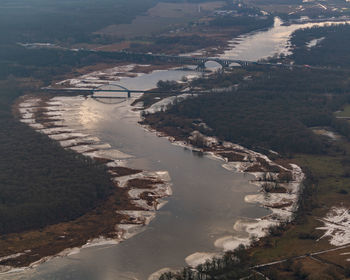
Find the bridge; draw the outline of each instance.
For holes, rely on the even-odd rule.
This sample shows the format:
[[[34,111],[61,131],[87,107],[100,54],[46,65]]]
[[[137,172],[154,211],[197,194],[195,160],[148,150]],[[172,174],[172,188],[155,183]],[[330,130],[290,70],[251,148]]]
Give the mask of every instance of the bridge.
[[[212,57],[177,56],[172,55],[145,53],[137,53],[124,51],[114,52],[97,51],[111,58],[123,59],[127,61],[135,61],[139,63],[148,62],[148,63],[156,61],[181,64],[197,65],[197,69],[205,69],[205,63],[213,61],[221,65],[223,69],[231,67],[234,64],[238,64],[244,67],[256,65],[271,67],[289,68],[287,69],[299,68],[319,70],[330,69],[322,67],[303,65],[275,63],[252,61],[235,59],[231,59]],[[41,89],[43,90],[58,93],[71,93],[88,94],[94,96],[95,93],[103,92],[106,93],[127,93],[127,97],[130,98],[132,93],[142,94],[146,92],[149,93],[171,93],[176,94],[193,93],[192,91],[180,92],[174,92],[162,90],[136,90],[128,89],[120,85],[114,85],[121,89],[84,88],[58,88],[46,87]],[[111,96],[95,96],[95,98],[116,98]],[[195,93],[204,93],[208,91],[204,91]]]
[[[216,62],[224,68],[228,68],[233,64],[238,64],[244,67],[251,65],[256,65],[261,63],[253,61],[234,59],[223,58],[213,57],[201,57],[181,55],[170,55],[162,54],[144,53],[140,53],[124,51],[107,52],[105,51],[95,51],[101,53],[105,56],[112,58],[122,59],[129,61],[134,61],[138,63],[148,62],[150,63],[158,61],[159,62],[163,62],[181,64],[197,65],[199,69],[200,68],[205,68],[205,63],[211,61]]]
[[[132,93],[137,94],[142,94],[146,93],[155,94],[170,94],[170,93],[175,95],[186,94],[194,94],[194,92],[192,91],[175,91],[167,90],[169,91],[161,90],[138,90],[128,89],[119,85],[113,85],[122,88],[120,89],[115,89],[85,88],[58,88],[44,87],[41,89],[47,92],[58,93],[68,93],[77,94],[90,95],[94,98],[100,98],[105,99],[112,98],[116,98],[116,96],[94,96],[95,93],[125,93],[127,94],[127,98],[130,98]],[[195,94],[206,93],[209,91],[196,91]]]
[[[329,69],[324,67],[304,65],[289,64],[279,63],[275,63],[259,61],[255,61],[236,59],[213,57],[202,57],[182,55],[168,55],[164,54],[142,53],[123,51],[105,52],[107,51],[91,51],[94,52],[100,53],[109,58],[122,60],[131,62],[140,63],[150,63],[159,62],[172,63],[184,65],[197,65],[197,69],[201,70],[205,69],[205,64],[212,61],[218,63],[224,68],[228,68],[235,64],[245,67],[257,65],[269,67],[276,67],[293,69],[294,68],[305,68],[317,70]]]

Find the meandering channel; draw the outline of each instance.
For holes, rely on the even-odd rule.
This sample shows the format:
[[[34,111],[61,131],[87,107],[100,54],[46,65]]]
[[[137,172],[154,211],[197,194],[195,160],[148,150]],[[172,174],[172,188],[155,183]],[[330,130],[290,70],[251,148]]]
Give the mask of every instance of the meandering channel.
[[[116,104],[103,104],[89,98],[77,101],[77,110],[65,119],[65,125],[77,131],[99,138],[102,142],[110,144],[114,148],[132,156],[128,161],[129,167],[151,171],[164,170],[169,172],[173,186],[173,195],[167,199],[168,203],[157,213],[157,217],[148,226],[143,228],[143,232],[117,245],[111,245],[82,249],[79,253],[49,261],[33,269],[22,272],[4,275],[3,279],[67,279],[82,280],[137,279],[142,280],[149,279],[150,275],[164,268],[177,269],[189,263],[194,263],[211,254],[222,252],[222,248],[214,246],[215,241],[230,236],[244,239],[248,234],[235,231],[233,226],[239,218],[258,218],[268,214],[269,210],[244,202],[245,195],[257,193],[257,187],[249,183],[253,176],[234,172],[222,168],[223,161],[202,156],[180,146],[173,145],[166,139],[144,129],[137,122],[139,118],[138,113],[131,110],[131,100],[125,100]],[[294,30],[324,23],[283,26],[277,19],[275,26],[269,30],[243,36],[235,40],[234,47],[222,56],[251,60],[255,60],[288,50],[288,38]],[[182,76],[195,73],[168,70],[170,71],[159,71],[131,78],[122,78],[118,83],[130,89],[148,89],[154,87],[159,80],[180,80]]]

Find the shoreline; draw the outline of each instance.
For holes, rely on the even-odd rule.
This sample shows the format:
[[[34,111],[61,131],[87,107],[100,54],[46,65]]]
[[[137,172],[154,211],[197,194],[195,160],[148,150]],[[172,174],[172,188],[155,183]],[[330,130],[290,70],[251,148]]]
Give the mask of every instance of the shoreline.
[[[133,170],[127,167],[126,163],[131,156],[114,149],[107,143],[102,143],[95,135],[87,135],[83,132],[65,126],[63,120],[64,113],[77,109],[73,103],[71,108],[59,108],[70,103],[71,99],[79,100],[84,98],[79,96],[71,97],[58,96],[48,97],[44,94],[43,97],[32,96],[22,97],[22,102],[17,104],[21,121],[58,142],[63,148],[72,150],[89,157],[107,166],[112,177],[115,176],[113,180],[119,189],[125,189],[129,181],[145,184],[149,178],[155,179],[163,177],[165,188],[138,188],[130,189],[127,193],[128,201],[134,201],[133,206],[137,209],[119,209],[115,214],[124,216],[118,220],[119,226],[113,227],[113,238],[106,236],[104,240],[101,235],[91,239],[87,239],[85,243],[73,248],[69,247],[47,258],[44,253],[42,258],[30,264],[23,269],[34,267],[53,258],[65,256],[78,251],[91,243],[110,244],[116,244],[138,233],[141,227],[148,224],[154,217],[156,211],[163,205],[164,201],[158,202],[163,198],[171,195],[170,178],[166,171],[160,174],[137,170]],[[272,211],[269,215],[256,219],[240,219],[233,225],[236,235],[222,237],[215,241],[215,247],[224,251],[235,249],[239,244],[250,245],[252,239],[260,238],[268,234],[268,228],[290,220],[296,207],[298,187],[293,188],[287,184],[286,191],[279,193],[270,192],[275,204],[269,204],[261,193],[254,194],[246,196],[245,202],[257,204]],[[175,138],[160,131],[156,131],[145,125],[141,125],[142,128],[154,132],[160,137],[166,137],[175,144],[194,151],[201,152],[206,156],[224,161],[223,168],[232,171],[248,173],[256,178],[250,182],[260,188],[264,182],[270,184],[266,181],[262,181],[260,177],[265,173],[260,167],[271,168],[270,163],[282,170],[289,171],[285,167],[271,162],[267,157],[238,145],[228,142],[218,145],[219,140],[214,137],[205,137],[206,142],[211,143],[206,149],[197,148],[187,142],[175,141]],[[200,253],[196,252],[186,258],[188,263],[197,264],[206,261],[208,256],[214,257],[213,253]],[[168,97],[155,103],[151,107],[142,109],[151,112],[155,112],[174,102],[174,97]],[[299,185],[302,177],[294,179],[299,181],[295,184]],[[297,172],[290,166],[294,176]],[[191,135],[192,140],[197,135]],[[242,161],[233,161],[238,158]],[[289,187],[291,194],[287,193]],[[106,153],[102,151],[110,151]]]
[[[62,147],[90,157],[94,160],[106,165],[109,169],[111,176],[116,175],[112,168],[127,168],[125,164],[129,156],[114,149],[115,157],[111,159],[100,154],[99,151],[109,148],[107,143],[101,143],[97,137],[91,136],[65,128],[61,119],[63,112],[55,109],[59,106],[59,101],[54,100],[61,97],[54,97],[45,104],[34,104],[31,109],[50,105],[51,109],[47,111],[39,111],[34,114],[27,109],[32,107],[19,107],[22,121],[34,129],[47,135],[52,139],[60,143]],[[146,73],[153,72],[156,66],[123,63],[115,67],[107,69],[107,71],[99,70],[86,74],[85,72],[81,77],[66,80],[56,83],[55,86],[70,84],[74,87],[99,86],[105,85],[106,80],[111,80],[108,82],[118,81],[123,77],[135,77],[142,74],[142,70]],[[165,181],[166,189],[165,191],[158,188],[144,189],[128,193],[129,199],[144,201],[133,205],[141,208],[136,211],[145,211],[158,210],[157,206],[163,204],[157,201],[171,195],[170,180],[169,176],[169,181]],[[266,224],[275,225],[276,223],[268,219],[273,215],[282,217],[281,214],[282,211],[285,219],[293,214],[291,213],[287,214],[283,212],[294,206],[295,201],[284,202],[287,198],[281,198],[281,195],[275,194],[277,203],[279,207],[275,205],[268,205],[260,195],[253,195],[245,199],[247,203],[259,204],[263,207],[270,209],[279,209],[257,222],[257,227],[261,224]],[[250,173],[258,179],[259,171],[251,172],[238,168],[237,163],[230,161],[221,154],[227,147],[223,151],[212,149],[204,152],[213,157],[219,158],[226,161],[223,167],[229,170],[233,170]],[[122,239],[123,233],[128,235],[129,227],[114,228],[114,234]],[[137,222],[131,224],[136,225],[140,222],[133,212],[119,212],[129,216],[128,221],[132,220]],[[227,249],[232,240],[227,239],[224,243],[218,242],[220,248]],[[135,175],[140,174],[141,178],[146,178],[153,175],[141,171]],[[203,151],[187,144],[177,143],[192,150]],[[143,217],[143,223],[147,224],[149,217]],[[264,234],[265,226],[262,230],[258,230],[258,235]],[[136,179],[131,175],[124,177],[131,180]],[[227,143],[233,149],[238,147],[231,143]],[[253,233],[256,231],[251,226],[246,225]],[[248,155],[253,151],[248,151],[240,150]],[[156,196],[150,195],[149,191],[155,192]],[[260,182],[256,179],[255,184],[259,186]],[[235,229],[242,229],[242,227],[235,226]],[[119,180],[117,178],[114,182],[118,184]],[[53,257],[61,254],[57,252]],[[167,136],[170,141],[172,136]],[[119,211],[130,211],[126,209]],[[38,97],[31,97],[35,100]],[[98,77],[93,77],[95,73]],[[0,258],[0,267],[2,263]],[[40,121],[36,121],[37,117]]]
[[[96,137],[63,125],[64,112],[71,111],[63,106],[64,100],[68,101],[72,97],[48,97],[44,95],[41,97],[35,96],[23,96],[16,105],[20,121],[57,142],[65,149],[69,149],[79,154],[89,157],[96,162],[105,165],[115,187],[112,194],[94,210],[88,212],[78,219],[48,226],[43,229],[34,230],[6,235],[11,241],[11,235],[14,239],[11,251],[0,256],[0,274],[6,274],[32,268],[51,259],[77,253],[84,248],[109,244],[117,244],[133,236],[141,231],[143,226],[148,225],[156,215],[156,211],[166,204],[165,197],[172,195],[171,184],[171,179],[167,171],[149,171],[132,169],[127,166],[127,160],[133,157],[112,148],[108,143],[103,143]],[[33,235],[39,235],[40,239],[45,238],[45,231],[51,232],[55,227],[68,228],[82,222],[86,223],[69,233],[74,240],[66,243],[62,241],[69,238],[61,231],[55,233],[53,239],[62,240],[59,245],[55,244],[54,248],[45,248],[51,241],[39,241],[34,245],[25,245],[25,240]],[[16,236],[21,236],[23,249],[16,249]]]
[[[257,193],[246,195],[244,199],[246,203],[256,204],[271,211],[272,213],[259,218],[239,218],[233,226],[235,234],[223,237],[216,240],[214,244],[216,248],[222,249],[223,252],[233,250],[241,244],[248,247],[261,238],[269,235],[269,230],[282,224],[291,222],[298,207],[298,201],[302,183],[305,176],[300,167],[294,164],[290,163],[288,168],[283,165],[273,162],[266,156],[260,153],[247,149],[240,145],[228,142],[224,142],[220,146],[217,137],[203,137],[210,147],[203,148],[197,147],[188,142],[189,139],[180,139],[165,132],[157,130],[146,124],[142,123],[141,127],[155,134],[159,137],[167,138],[173,144],[197,152],[203,153],[203,156],[216,160],[223,161],[222,167],[230,171],[253,175],[254,179],[249,182],[257,187]],[[206,253],[202,252],[196,252],[186,258],[187,264],[194,268],[199,265],[214,257],[218,257],[221,254],[210,252]],[[273,186],[276,183],[280,184],[279,189],[266,191],[263,187],[265,184]],[[269,168],[278,168],[280,172],[270,172]],[[272,177],[264,180],[262,178],[267,175]],[[290,172],[291,177],[288,176],[285,172]],[[281,177],[291,178],[287,181]]]

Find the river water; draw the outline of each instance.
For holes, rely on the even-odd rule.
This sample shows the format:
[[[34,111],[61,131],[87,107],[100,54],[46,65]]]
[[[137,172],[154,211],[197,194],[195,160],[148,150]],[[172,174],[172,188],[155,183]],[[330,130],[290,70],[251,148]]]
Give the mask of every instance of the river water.
[[[70,101],[76,104],[77,110],[66,119],[67,125],[87,134],[96,136],[116,149],[132,156],[127,165],[131,167],[153,171],[164,170],[168,171],[172,180],[173,195],[167,199],[168,203],[157,212],[157,217],[137,235],[117,245],[113,245],[82,249],[79,253],[65,257],[53,259],[35,268],[23,272],[0,276],[1,279],[42,279],[105,280],[148,279],[151,274],[164,268],[176,269],[186,265],[185,259],[192,261],[201,256],[193,253],[220,253],[223,249],[214,246],[215,241],[226,236],[245,237],[243,233],[234,232],[233,225],[241,217],[256,218],[269,214],[268,210],[243,202],[246,194],[257,193],[257,187],[249,183],[251,176],[222,169],[223,161],[201,156],[182,147],[171,144],[166,138],[157,137],[155,133],[148,132],[137,124],[138,115],[130,110],[130,100],[121,100],[116,104],[104,104],[92,99]],[[274,27],[268,30],[243,36],[232,41],[232,48],[224,53],[223,57],[257,60],[274,54],[288,51],[288,38],[293,31],[299,28],[308,27],[313,24],[283,26],[277,18]],[[130,89],[148,89],[154,87],[159,80],[179,80],[182,76],[196,73],[168,70],[170,71],[159,71],[133,78],[124,78],[118,83]]]

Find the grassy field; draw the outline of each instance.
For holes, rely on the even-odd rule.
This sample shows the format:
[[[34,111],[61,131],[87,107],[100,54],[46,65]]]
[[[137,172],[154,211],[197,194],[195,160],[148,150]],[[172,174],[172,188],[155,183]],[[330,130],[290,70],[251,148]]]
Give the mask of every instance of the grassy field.
[[[129,39],[141,36],[150,36],[171,30],[176,31],[177,29],[186,27],[188,23],[199,19],[205,16],[210,12],[221,7],[225,4],[223,1],[214,1],[201,4],[185,3],[159,3],[154,7],[150,8],[146,14],[138,16],[129,24],[110,25],[96,32],[96,34],[106,35]]]
[[[346,105],[343,109],[342,111],[336,112],[336,116],[339,117],[349,117],[350,119],[350,105]]]

